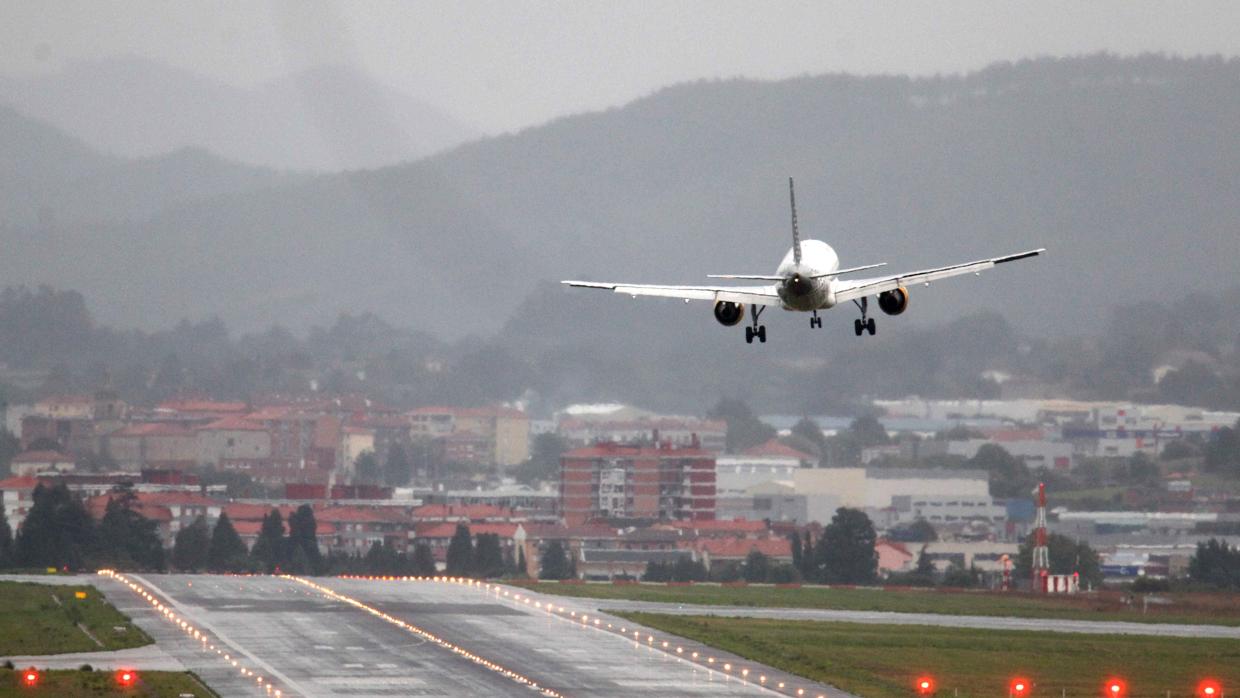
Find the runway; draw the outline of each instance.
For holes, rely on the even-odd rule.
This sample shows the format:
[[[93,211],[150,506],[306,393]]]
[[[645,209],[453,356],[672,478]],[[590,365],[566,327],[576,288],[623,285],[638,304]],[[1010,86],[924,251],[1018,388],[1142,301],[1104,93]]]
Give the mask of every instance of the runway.
[[[996,630],[1016,630],[1069,633],[1135,635],[1166,637],[1240,639],[1240,626],[1125,622],[980,616],[793,608],[758,608],[746,606],[693,605],[672,603],[574,598],[572,600],[588,608],[606,611],[641,612],[678,615],[744,617],[801,621],[826,621],[874,624],[919,625]]]
[[[420,696],[541,695],[554,696],[699,696],[792,695],[848,698],[848,694],[610,616],[593,613],[586,623],[569,606],[539,607],[519,589],[443,582],[317,578],[305,579],[200,575],[129,575],[123,578],[99,577],[94,581],[117,607],[157,640],[160,649],[197,674],[223,696],[244,696]]]

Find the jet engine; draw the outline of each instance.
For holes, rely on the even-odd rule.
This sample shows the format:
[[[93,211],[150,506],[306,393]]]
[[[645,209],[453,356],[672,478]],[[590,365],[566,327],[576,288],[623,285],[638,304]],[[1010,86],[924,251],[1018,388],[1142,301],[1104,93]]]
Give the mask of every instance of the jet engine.
[[[900,315],[907,309],[909,301],[909,294],[906,288],[900,286],[899,288],[879,294],[878,299],[878,303],[881,310],[888,315]]]
[[[743,320],[744,316],[744,305],[740,303],[729,302],[725,301],[717,301],[714,307],[714,318],[721,324],[725,326],[735,326]]]

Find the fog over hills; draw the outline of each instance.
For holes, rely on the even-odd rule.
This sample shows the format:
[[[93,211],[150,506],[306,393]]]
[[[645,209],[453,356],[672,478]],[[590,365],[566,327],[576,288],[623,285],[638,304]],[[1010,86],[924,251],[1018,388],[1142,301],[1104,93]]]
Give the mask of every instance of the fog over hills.
[[[894,272],[1046,245],[1050,255],[969,278],[913,289],[911,311],[900,319],[879,319],[880,333],[896,331],[897,323],[939,322],[982,308],[1000,310],[1018,327],[1037,333],[1087,332],[1114,302],[1219,287],[1231,280],[1240,246],[1240,61],[1094,57],[998,65],[968,76],[924,79],[830,75],[774,82],[737,80],[681,84],[611,111],[568,117],[517,134],[475,142],[431,158],[373,171],[338,174],[171,205],[139,225],[70,226],[62,234],[71,246],[52,251],[15,226],[6,230],[0,272],[9,283],[53,280],[95,298],[100,319],[118,325],[157,326],[214,312],[239,330],[279,323],[299,329],[343,310],[373,310],[391,321],[452,337],[495,334],[539,282],[569,277],[694,284],[710,273],[770,273],[789,244],[786,180],[797,177],[802,234],[832,242],[846,266],[887,260]],[[560,317],[569,307],[590,314],[589,323],[606,323],[628,299],[565,290],[526,310]],[[651,314],[642,332],[677,333],[682,323],[714,323],[705,304],[671,305],[650,301]],[[778,313],[764,317],[773,335],[811,336],[807,320]],[[852,342],[850,309],[827,318],[823,333]],[[547,333],[570,330],[584,321],[579,313],[545,325]]]
[[[131,157],[149,157],[188,147],[203,148],[231,160],[278,169],[330,171],[384,166],[421,157],[477,137],[476,129],[428,103],[379,84],[350,67],[318,67],[248,88],[237,87],[141,58],[125,57],[69,63],[60,73],[30,78],[0,77],[0,102],[9,102],[24,113],[56,125],[103,152]]]

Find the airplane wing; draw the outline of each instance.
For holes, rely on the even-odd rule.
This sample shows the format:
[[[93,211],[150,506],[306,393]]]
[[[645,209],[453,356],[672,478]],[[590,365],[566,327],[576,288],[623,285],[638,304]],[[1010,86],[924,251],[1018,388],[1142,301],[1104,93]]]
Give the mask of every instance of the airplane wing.
[[[618,294],[626,294],[633,297],[642,296],[666,297],[686,300],[720,301],[758,305],[779,305],[779,298],[775,285],[759,286],[680,286],[612,283],[566,280],[561,283],[569,286],[610,290]]]
[[[1033,257],[1045,252],[1045,248],[1038,249],[995,258],[883,277],[863,279],[839,280],[835,284],[837,302],[843,302],[877,294],[904,286],[923,284],[955,276],[980,272],[1000,264]]]

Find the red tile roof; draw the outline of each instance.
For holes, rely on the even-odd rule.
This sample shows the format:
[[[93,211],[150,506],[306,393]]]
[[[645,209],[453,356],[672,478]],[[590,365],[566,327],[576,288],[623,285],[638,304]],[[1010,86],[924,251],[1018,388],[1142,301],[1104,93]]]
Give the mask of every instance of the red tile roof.
[[[439,504],[429,504],[413,509],[412,516],[417,519],[448,519],[457,520],[461,519],[475,521],[499,518],[512,518],[515,514],[514,510],[489,504],[459,505]]]
[[[32,490],[39,484],[39,480],[32,476],[24,476],[20,477],[12,477],[4,480],[0,480],[0,491],[9,491]]]
[[[651,458],[665,457],[669,458],[702,457],[714,458],[716,453],[698,448],[674,447],[668,448],[659,448],[652,446],[637,446],[616,444],[608,442],[571,450],[564,453],[562,457],[569,458],[593,458],[616,457]]]
[[[207,400],[199,400],[188,399],[184,400],[171,400],[160,403],[157,407],[161,409],[173,410],[178,412],[219,413],[242,413],[248,409],[246,403],[237,401],[229,402],[223,402]]]
[[[412,519],[402,511],[388,508],[380,508],[353,506],[334,506],[315,510],[316,521],[339,523],[411,523]]]
[[[786,445],[773,438],[762,444],[743,451],[742,455],[758,457],[770,457],[793,458],[800,460],[807,461],[817,460],[817,457]]]
[[[259,521],[244,520],[233,522],[233,527],[240,536],[257,536],[261,532],[262,522]],[[333,536],[336,532],[334,525],[316,520],[316,537],[328,537]]]
[[[415,537],[430,539],[450,539],[455,533],[457,524],[448,522],[438,523],[429,523],[425,522],[415,525]],[[519,524],[511,523],[473,523],[467,525],[471,535],[486,534],[497,534],[501,538],[513,538]]]
[[[748,534],[764,532],[768,529],[766,521],[741,519],[729,520],[671,521],[668,525],[685,530],[689,530],[699,535],[720,534]]]
[[[760,539],[756,540],[729,538],[720,539],[700,539],[687,546],[699,551],[708,553],[712,558],[721,559],[743,559],[752,551],[756,550],[771,558],[784,559],[791,559],[792,555],[790,541],[785,538]]]
[[[237,503],[231,503],[224,506],[224,511],[232,521],[261,521],[274,508],[279,509],[282,517],[286,522],[289,515],[295,511],[295,507],[287,505],[275,507],[269,504]]]
[[[109,434],[109,437],[136,437],[151,436],[184,437],[194,436],[195,431],[186,425],[162,422],[133,423]]]
[[[210,422],[209,424],[199,427],[199,430],[208,431],[267,431],[266,427],[261,424],[250,420],[242,416],[229,416]]]

